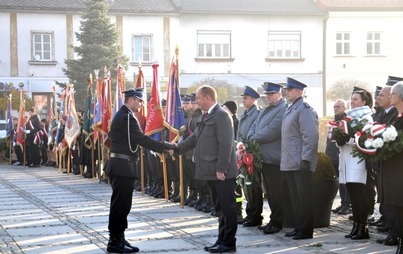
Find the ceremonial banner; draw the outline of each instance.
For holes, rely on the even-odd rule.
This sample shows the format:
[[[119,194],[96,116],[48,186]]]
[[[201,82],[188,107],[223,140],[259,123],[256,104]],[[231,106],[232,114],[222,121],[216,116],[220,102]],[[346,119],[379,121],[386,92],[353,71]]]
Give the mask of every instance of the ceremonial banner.
[[[92,86],[92,75],[90,75],[88,82],[87,92],[87,96],[85,102],[83,116],[83,133],[84,145],[89,149],[91,148],[92,144],[91,135],[92,137],[92,127],[91,129],[92,121],[92,90],[91,92]]]
[[[17,133],[16,143],[20,146],[22,150],[24,150],[25,132],[25,104],[24,93],[21,89],[20,96],[20,104],[18,122],[17,129]]]
[[[143,106],[140,110],[139,112],[135,112],[135,115],[143,132],[145,132],[146,119],[147,115],[147,104],[148,106],[147,99],[147,90],[144,82],[144,78],[143,73],[140,67],[139,66],[139,71],[136,77],[135,82],[135,88],[143,88]]]
[[[65,134],[64,138],[68,145],[70,149],[74,143],[75,139],[77,138],[81,131],[80,132],[80,127],[79,120],[77,115],[74,96],[74,92],[75,92],[73,88],[70,88],[68,92],[69,93],[67,98],[66,111],[66,117]]]
[[[151,135],[159,132],[163,130],[164,128],[163,123],[164,125],[164,119],[161,104],[159,93],[158,74],[158,64],[154,64],[152,65],[153,71],[153,77],[152,90],[149,103],[148,106],[147,112],[147,116],[145,132],[146,135]]]
[[[11,137],[13,130],[12,107],[12,100],[11,93],[7,103],[7,115],[6,132],[6,137],[7,139],[11,138]]]
[[[183,131],[185,128],[185,121],[184,112],[181,101],[178,83],[177,67],[174,61],[171,65],[169,79],[167,98],[166,114],[164,126],[168,128],[169,132],[169,141],[174,142],[178,140],[180,135],[180,131]]]
[[[116,87],[116,91],[113,108],[113,118],[123,104],[122,92],[124,81],[124,77],[122,73],[122,68],[120,64],[119,64],[117,68]]]

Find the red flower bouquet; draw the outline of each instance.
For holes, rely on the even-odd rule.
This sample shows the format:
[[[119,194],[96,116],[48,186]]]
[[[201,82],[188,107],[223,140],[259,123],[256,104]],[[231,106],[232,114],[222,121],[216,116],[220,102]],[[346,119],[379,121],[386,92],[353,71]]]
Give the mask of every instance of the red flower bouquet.
[[[259,173],[262,166],[261,152],[259,148],[259,144],[254,141],[250,141],[245,144],[242,142],[237,143],[237,151],[236,151],[238,167],[240,173],[237,178],[237,183],[241,185],[250,185],[254,181],[259,179],[257,174]]]

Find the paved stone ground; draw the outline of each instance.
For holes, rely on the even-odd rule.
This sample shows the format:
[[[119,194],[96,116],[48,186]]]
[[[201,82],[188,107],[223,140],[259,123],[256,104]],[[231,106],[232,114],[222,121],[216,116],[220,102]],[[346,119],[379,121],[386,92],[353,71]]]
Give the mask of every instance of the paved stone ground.
[[[80,176],[61,174],[51,167],[33,168],[12,166],[2,164],[0,168],[0,253],[25,253],[29,254],[40,253],[85,253],[89,254],[106,253],[106,245],[108,238],[107,227],[111,187],[94,179],[85,179]],[[129,227],[126,232],[126,238],[134,245],[139,247],[142,253],[206,253],[202,247],[215,242],[217,231],[217,219],[188,207],[181,208],[176,204],[153,198],[136,192],[133,199],[133,207],[129,217]],[[358,241],[343,238],[349,232],[351,224],[346,216],[333,216],[330,228],[315,229],[314,239],[295,241],[283,236],[286,229],[275,235],[264,235],[258,229],[239,226],[237,236],[237,253],[395,253],[397,247],[390,247],[375,243],[376,239],[385,237],[385,235],[377,233],[375,228],[370,228],[370,239]],[[264,214],[266,224],[269,219],[269,209],[265,203]],[[337,197],[334,207],[340,204]]]

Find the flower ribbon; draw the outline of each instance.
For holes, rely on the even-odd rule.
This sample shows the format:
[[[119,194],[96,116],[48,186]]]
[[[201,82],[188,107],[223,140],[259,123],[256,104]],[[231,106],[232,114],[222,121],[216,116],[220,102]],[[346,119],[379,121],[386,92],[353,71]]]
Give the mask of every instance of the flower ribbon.
[[[340,123],[340,125],[342,129],[343,133],[347,134],[348,135],[349,135],[348,126],[348,121],[349,123],[350,119],[344,119],[346,120],[341,120]]]
[[[375,148],[369,149],[361,147],[359,143],[359,139],[361,136],[365,136],[365,133],[361,132],[357,132],[355,135],[355,144],[359,151],[360,151],[367,154],[374,155],[376,154],[376,150],[378,149]]]
[[[376,136],[381,134],[386,130],[386,126],[387,125],[383,124],[374,123],[372,128],[371,129],[371,134],[372,136]]]

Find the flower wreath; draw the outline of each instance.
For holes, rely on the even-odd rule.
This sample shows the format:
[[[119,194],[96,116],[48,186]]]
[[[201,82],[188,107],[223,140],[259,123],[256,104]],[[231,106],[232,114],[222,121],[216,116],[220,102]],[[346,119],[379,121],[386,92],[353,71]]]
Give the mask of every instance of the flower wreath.
[[[403,131],[397,131],[393,125],[386,126],[385,124],[380,124],[374,121],[373,123],[365,125],[362,130],[355,134],[355,148],[354,146],[352,154],[354,157],[358,157],[364,160],[368,160],[374,162],[381,160],[385,160],[399,153],[403,150]]]
[[[347,135],[351,137],[354,137],[355,133],[360,130],[367,124],[368,120],[369,119],[363,118],[353,118],[353,119],[347,116],[345,116],[342,120],[338,121],[328,121],[327,125],[329,129],[330,139],[336,141],[341,140]]]
[[[261,152],[259,147],[259,143],[253,140],[245,143],[241,142],[238,142],[236,147],[237,149],[236,153],[237,157],[237,161],[239,172],[237,179],[237,183],[241,185],[251,185],[253,181],[259,181],[258,174],[262,166]]]

